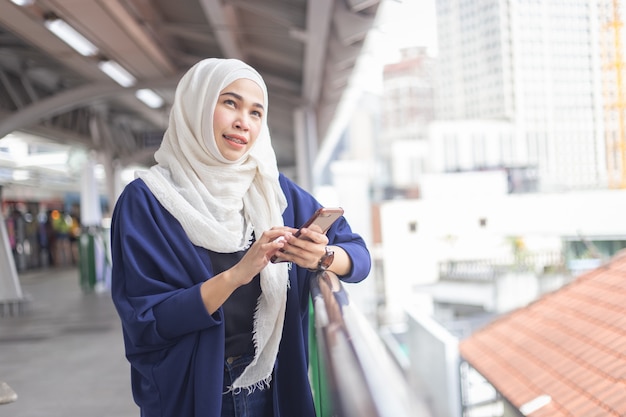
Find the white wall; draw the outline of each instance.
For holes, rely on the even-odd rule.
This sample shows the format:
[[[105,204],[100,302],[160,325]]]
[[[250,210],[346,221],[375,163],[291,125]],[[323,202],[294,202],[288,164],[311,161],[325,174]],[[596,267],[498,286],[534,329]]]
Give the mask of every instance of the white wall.
[[[623,216],[626,211],[626,190],[604,190],[549,194],[491,195],[487,193],[473,197],[457,192],[446,193],[441,189],[438,197],[415,200],[387,201],[381,204],[382,258],[388,305],[398,310],[415,302],[413,286],[436,282],[438,278],[438,263],[444,260],[492,259],[512,255],[511,237],[521,238],[529,251],[560,250],[561,238],[581,236],[626,239],[626,223]],[[486,226],[480,227],[481,218]]]

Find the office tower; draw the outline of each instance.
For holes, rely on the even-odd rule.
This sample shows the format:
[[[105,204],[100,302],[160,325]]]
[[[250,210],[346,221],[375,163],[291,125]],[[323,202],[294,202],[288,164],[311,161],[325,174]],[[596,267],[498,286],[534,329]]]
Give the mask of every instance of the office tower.
[[[614,154],[621,144],[607,143],[607,137],[614,137],[614,141],[620,142],[619,131],[615,140],[619,117],[607,118],[616,100],[607,96],[607,91],[615,91],[615,71],[621,71],[614,55],[618,44],[607,41],[620,25],[609,25],[620,21],[610,6],[619,1],[597,0],[480,0],[437,0],[437,18],[439,53],[435,93],[437,122],[433,127],[431,139],[437,160],[433,165],[441,171],[470,170],[499,166],[536,172],[540,191],[552,191],[616,186],[609,178],[622,168],[619,155]]]

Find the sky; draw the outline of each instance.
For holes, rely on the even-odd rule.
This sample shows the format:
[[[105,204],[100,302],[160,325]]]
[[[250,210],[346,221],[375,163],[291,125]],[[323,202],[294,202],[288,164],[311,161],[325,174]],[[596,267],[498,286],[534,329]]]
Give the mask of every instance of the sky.
[[[369,31],[366,50],[361,56],[345,97],[339,109],[332,125],[316,160],[314,171],[320,171],[329,160],[344,129],[347,122],[361,97],[362,92],[381,93],[383,86],[383,65],[400,61],[400,49],[412,46],[426,46],[434,57],[437,51],[436,40],[435,0],[383,0],[380,4],[375,28]]]
[[[377,37],[380,36],[381,51],[384,61],[393,62],[397,60],[399,49],[412,46],[424,46],[428,48],[429,54],[436,55],[437,51],[435,5],[435,0],[386,0],[381,3],[382,8]]]
[[[437,52],[435,0],[383,0],[380,4],[376,23],[369,33],[366,47],[358,65],[359,69],[353,81],[361,90],[380,93],[382,89],[382,77],[383,65],[400,61],[400,49],[415,46],[425,46],[431,56],[436,56]]]

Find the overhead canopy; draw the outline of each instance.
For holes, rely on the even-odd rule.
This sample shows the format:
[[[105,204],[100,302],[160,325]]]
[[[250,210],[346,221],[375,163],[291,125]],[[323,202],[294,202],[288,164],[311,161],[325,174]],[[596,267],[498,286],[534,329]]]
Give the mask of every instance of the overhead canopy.
[[[0,138],[17,129],[51,138],[60,143],[76,143],[106,152],[124,164],[149,162],[166,126],[174,89],[182,73],[199,60],[209,57],[240,58],[259,70],[268,85],[270,105],[270,127],[280,167],[284,170],[294,169],[297,164],[296,140],[315,141],[315,150],[328,132],[367,35],[373,24],[380,0],[79,0],[8,0],[0,3]],[[81,55],[52,33],[44,23],[62,19],[83,35],[98,49],[90,56]],[[131,87],[122,87],[108,77],[98,66],[104,61],[116,61],[136,79]],[[165,100],[163,105],[154,110],[137,99],[135,92],[141,88],[150,88]],[[307,121],[298,126],[297,114],[307,114]]]

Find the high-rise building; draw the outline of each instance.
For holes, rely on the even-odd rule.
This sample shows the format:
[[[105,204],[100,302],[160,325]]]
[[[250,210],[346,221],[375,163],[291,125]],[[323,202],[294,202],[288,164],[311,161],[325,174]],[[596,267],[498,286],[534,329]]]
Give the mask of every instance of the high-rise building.
[[[472,149],[471,153],[461,157],[455,152],[440,152],[435,166],[447,171],[485,168],[485,155],[491,155],[487,165],[506,168],[527,169],[537,172],[540,191],[549,191],[617,186],[610,178],[623,169],[620,152],[623,147],[623,133],[618,131],[621,111],[615,112],[615,103],[626,106],[617,93],[616,74],[622,71],[616,52],[622,47],[611,38],[619,28],[620,12],[614,13],[610,6],[619,0],[515,0],[437,0],[437,20],[439,49],[435,95],[436,120],[431,138],[434,147],[440,149]],[[492,140],[478,127],[469,134],[466,130],[468,120],[490,124],[498,123],[502,133]],[[485,132],[493,132],[494,128],[486,128]],[[612,137],[613,143],[606,142]]]
[[[388,194],[398,194],[414,197],[421,174],[428,171],[428,128],[434,117],[434,104],[433,81],[434,59],[427,54],[426,48],[416,47],[402,50],[402,57],[398,62],[386,65],[383,71],[383,81],[384,93],[381,99],[381,136],[376,157],[386,165],[383,171],[386,175],[380,182],[387,186]]]

